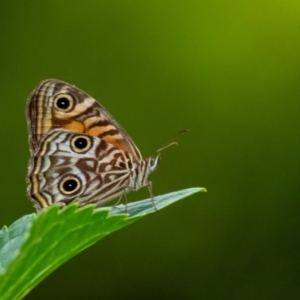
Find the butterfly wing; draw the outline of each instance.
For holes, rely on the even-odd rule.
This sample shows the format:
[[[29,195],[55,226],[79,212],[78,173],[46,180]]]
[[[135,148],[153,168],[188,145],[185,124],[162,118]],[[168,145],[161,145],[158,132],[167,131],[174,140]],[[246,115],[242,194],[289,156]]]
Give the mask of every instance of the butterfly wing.
[[[130,137],[126,132],[108,112],[108,111],[93,98],[76,87],[62,81],[53,79],[49,79],[41,82],[39,86],[33,91],[28,100],[27,111],[27,115],[29,135],[29,142],[32,154],[34,154],[39,144],[39,141],[49,132],[54,129],[66,129],[74,132],[87,134],[93,136],[98,137],[117,148],[121,149],[131,154],[134,159],[138,161],[142,159],[140,152]]]
[[[92,203],[100,205],[114,198],[127,192],[130,185],[130,176],[132,169],[132,156],[100,138],[88,135],[75,133],[67,130],[58,129],[50,131],[49,133],[41,138],[39,145],[30,160],[28,174],[28,194],[38,210],[55,203],[59,203],[65,205],[74,201],[78,202],[80,206]]]

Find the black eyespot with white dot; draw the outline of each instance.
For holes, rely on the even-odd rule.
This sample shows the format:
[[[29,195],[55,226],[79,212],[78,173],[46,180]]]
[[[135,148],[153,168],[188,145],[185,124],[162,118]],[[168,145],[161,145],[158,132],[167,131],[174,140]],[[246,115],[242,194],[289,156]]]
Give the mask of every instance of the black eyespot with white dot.
[[[54,107],[57,111],[64,112],[68,112],[72,110],[74,108],[75,102],[73,98],[70,94],[59,94],[55,96],[53,101],[54,103]]]
[[[64,110],[69,108],[70,107],[70,103],[69,99],[65,98],[67,97],[63,97],[56,100],[58,101],[56,103],[57,107]]]
[[[92,140],[93,142],[92,137],[87,136],[83,135],[74,135],[71,140],[71,149],[76,153],[82,154],[85,153],[92,148],[93,145]]]
[[[79,137],[81,138],[77,138],[74,143],[75,146],[79,149],[85,149],[87,147],[88,143],[88,142],[86,138]]]
[[[79,191],[82,185],[81,180],[76,176],[72,175],[68,175],[61,180],[59,184],[59,189],[61,193],[67,196],[73,195]]]

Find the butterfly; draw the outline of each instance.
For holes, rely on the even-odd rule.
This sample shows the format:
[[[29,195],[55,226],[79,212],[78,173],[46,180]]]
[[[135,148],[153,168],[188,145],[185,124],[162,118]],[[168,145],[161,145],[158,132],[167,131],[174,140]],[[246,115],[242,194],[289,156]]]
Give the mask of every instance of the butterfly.
[[[50,79],[41,82],[37,88],[30,95],[27,105],[27,120],[29,135],[29,141],[31,157],[29,163],[27,178],[28,186],[27,193],[38,211],[56,203],[64,206],[72,202],[76,202],[81,206],[92,204],[100,206],[117,197],[121,197],[131,190],[137,190],[147,185],[151,195],[151,183],[148,179],[149,174],[158,167],[160,155],[143,159],[139,150],[131,138],[126,132],[108,112],[105,108],[89,95],[72,85],[56,79]]]

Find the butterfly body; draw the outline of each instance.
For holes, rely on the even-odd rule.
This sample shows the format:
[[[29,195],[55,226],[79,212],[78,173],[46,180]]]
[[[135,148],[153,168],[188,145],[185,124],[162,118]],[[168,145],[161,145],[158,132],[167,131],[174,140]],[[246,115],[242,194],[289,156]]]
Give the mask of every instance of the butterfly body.
[[[158,167],[159,156],[143,159],[138,149],[132,140],[122,127],[115,121],[105,108],[84,92],[68,84],[58,80],[46,80],[41,83],[37,89],[33,91],[29,99],[27,113],[31,156],[28,173],[28,194],[38,210],[53,204],[58,203],[65,205],[71,202],[78,202],[80,206],[92,203],[101,206],[112,199],[123,195],[132,190],[137,190],[144,186],[149,186],[148,175]]]

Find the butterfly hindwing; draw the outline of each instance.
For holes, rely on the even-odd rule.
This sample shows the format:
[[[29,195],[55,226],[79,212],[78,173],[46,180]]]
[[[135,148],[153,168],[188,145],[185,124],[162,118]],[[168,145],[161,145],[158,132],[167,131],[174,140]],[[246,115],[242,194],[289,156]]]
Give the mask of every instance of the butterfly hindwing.
[[[113,198],[123,193],[125,187],[129,186],[130,168],[124,165],[128,162],[127,152],[126,154],[111,144],[100,138],[58,129],[60,130],[53,130],[42,138],[38,147],[30,162],[30,167],[28,177],[29,183],[28,192],[33,199],[38,203],[38,209],[48,206],[54,203],[66,204],[73,201],[79,202],[79,204],[96,203],[98,206],[102,202],[106,202],[113,194]],[[97,197],[100,193],[102,197]]]

